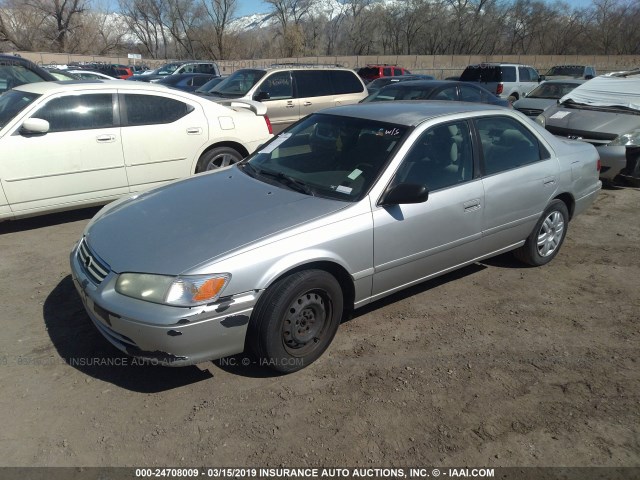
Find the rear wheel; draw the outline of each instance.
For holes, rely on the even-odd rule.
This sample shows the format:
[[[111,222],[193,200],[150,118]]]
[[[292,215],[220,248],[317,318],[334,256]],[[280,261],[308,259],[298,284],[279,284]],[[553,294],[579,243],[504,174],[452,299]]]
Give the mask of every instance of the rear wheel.
[[[209,150],[202,155],[199,160],[196,167],[196,173],[213,170],[231,165],[242,160],[243,156],[240,152],[230,147],[216,147]]]
[[[337,280],[330,273],[320,270],[305,270],[280,279],[266,290],[253,313],[247,334],[247,342],[259,359],[261,365],[269,367],[277,371],[287,373],[299,370],[307,366],[320,357],[330,344],[338,328],[343,312],[343,293]]]
[[[525,245],[514,251],[516,257],[525,263],[535,266],[541,266],[551,261],[557,254],[564,240],[569,219],[568,209],[565,203],[560,200],[553,200],[547,208],[535,226],[533,231],[526,241]]]

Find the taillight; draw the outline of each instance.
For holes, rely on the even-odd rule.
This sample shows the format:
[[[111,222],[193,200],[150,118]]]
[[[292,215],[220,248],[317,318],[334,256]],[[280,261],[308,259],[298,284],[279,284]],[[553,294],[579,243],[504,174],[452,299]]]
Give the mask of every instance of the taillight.
[[[601,170],[601,162],[600,158],[598,158],[597,163],[597,171],[600,172]]]
[[[499,95],[503,93],[503,85],[502,83],[498,83],[496,91],[496,94]]]
[[[266,115],[264,115],[264,117],[268,130],[268,132],[269,134],[273,134],[273,130],[269,117]]]

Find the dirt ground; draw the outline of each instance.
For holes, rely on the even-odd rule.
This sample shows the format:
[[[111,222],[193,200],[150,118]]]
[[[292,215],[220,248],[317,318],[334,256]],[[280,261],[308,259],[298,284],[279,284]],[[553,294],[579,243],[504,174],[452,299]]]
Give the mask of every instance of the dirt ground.
[[[525,268],[506,255],[469,267],[367,307],[342,324],[331,347],[319,361],[298,373],[278,377],[255,365],[242,366],[243,354],[228,363],[216,362],[203,371],[197,367],[171,368],[135,365],[100,336],[87,317],[69,276],[68,253],[96,208],[0,224],[0,324],[3,330],[0,340],[0,466],[340,466],[640,466],[640,190],[603,190],[594,207],[570,223],[567,239],[557,259],[543,268]]]

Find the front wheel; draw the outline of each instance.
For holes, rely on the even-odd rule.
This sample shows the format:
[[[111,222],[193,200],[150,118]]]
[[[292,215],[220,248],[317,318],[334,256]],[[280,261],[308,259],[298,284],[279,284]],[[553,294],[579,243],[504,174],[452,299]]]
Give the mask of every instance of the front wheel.
[[[525,263],[535,266],[541,266],[551,261],[557,254],[564,240],[569,219],[568,209],[565,203],[560,200],[553,200],[544,212],[534,228],[533,232],[527,239],[525,244],[514,252],[516,257]]]
[[[230,147],[216,147],[209,150],[202,155],[199,160],[196,167],[196,173],[213,170],[231,165],[240,161],[243,157],[238,151]]]
[[[337,279],[327,272],[320,270],[305,270],[282,278],[267,289],[264,293],[252,315],[247,334],[247,343],[258,357],[262,365],[284,373],[294,372],[307,366],[320,357],[330,344],[338,328],[343,312],[343,294]]]

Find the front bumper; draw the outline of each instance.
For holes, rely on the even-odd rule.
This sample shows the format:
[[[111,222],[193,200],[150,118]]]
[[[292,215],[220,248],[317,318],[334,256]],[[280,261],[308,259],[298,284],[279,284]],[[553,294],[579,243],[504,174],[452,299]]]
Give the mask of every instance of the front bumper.
[[[115,291],[116,274],[111,272],[99,283],[89,276],[77,257],[77,244],[71,252],[70,261],[73,281],[90,318],[100,333],[115,347],[128,354],[154,364],[173,366],[191,365],[243,352],[249,319],[261,292],[255,291],[220,299],[215,304],[189,308],[175,307],[147,302],[124,296]]]

